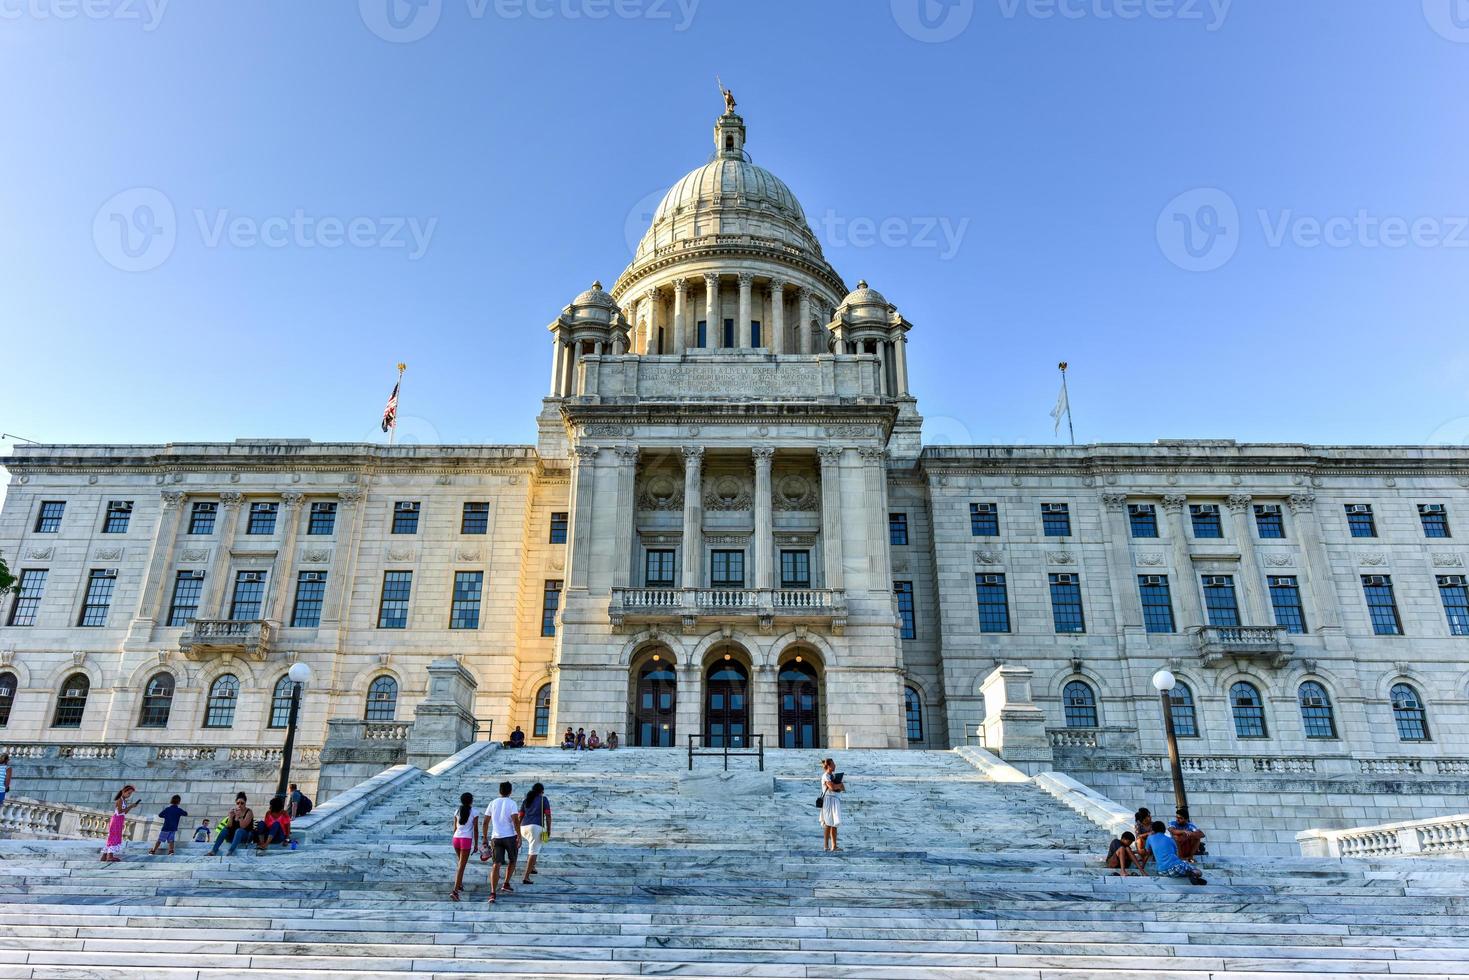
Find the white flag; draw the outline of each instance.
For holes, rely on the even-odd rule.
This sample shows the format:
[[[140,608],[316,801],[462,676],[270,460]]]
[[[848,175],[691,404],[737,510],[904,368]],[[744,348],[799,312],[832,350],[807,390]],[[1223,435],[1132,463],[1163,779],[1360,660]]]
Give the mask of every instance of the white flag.
[[[1066,387],[1063,383],[1056,402],[1055,406],[1051,412],[1055,425],[1055,434],[1059,436],[1059,430],[1063,418],[1069,410],[1069,405]]]

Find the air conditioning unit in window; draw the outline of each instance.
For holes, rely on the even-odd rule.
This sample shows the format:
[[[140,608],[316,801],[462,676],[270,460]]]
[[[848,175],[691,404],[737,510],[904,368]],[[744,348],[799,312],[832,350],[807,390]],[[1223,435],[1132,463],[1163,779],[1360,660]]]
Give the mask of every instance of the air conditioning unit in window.
[[[118,574],[118,568],[105,568],[99,570],[99,576],[106,578],[106,577],[115,578]]]
[[[1362,578],[1364,586],[1383,587],[1388,584],[1388,580],[1386,576],[1380,575],[1364,575]]]
[[[243,571],[238,573],[238,581],[249,583],[256,583],[264,581],[265,575],[264,571]]]
[[[63,693],[63,697],[75,699],[85,697],[86,693],[86,689],[66,689]]]
[[[1075,576],[1071,574],[1062,573],[1051,576],[1056,584],[1075,584],[1076,580]]]
[[[1346,512],[1350,515],[1371,515],[1371,506],[1363,504],[1352,504],[1350,505],[1345,505]]]
[[[179,572],[179,578],[184,579],[203,579],[205,574],[202,570],[184,570]]]
[[[419,502],[400,502],[396,504],[396,509],[400,512],[417,512],[420,507]]]
[[[1044,503],[1042,506],[1042,513],[1049,514],[1059,514],[1066,513],[1068,509],[1068,504]]]
[[[111,510],[121,510],[130,511],[133,506],[132,501],[125,501],[116,500],[108,502],[108,508]]]
[[[1302,706],[1307,707],[1321,708],[1327,706],[1326,700],[1315,696],[1301,699]]]
[[[1233,584],[1229,576],[1214,575],[1212,576],[1203,576],[1203,585],[1206,587],[1228,587]]]
[[[1278,514],[1282,511],[1280,505],[1274,505],[1268,504],[1266,505],[1256,505],[1256,512],[1263,515],[1271,515]]]
[[[1396,711],[1408,711],[1415,710],[1419,707],[1416,703],[1395,699],[1392,702],[1392,708]]]
[[[981,575],[981,584],[986,585],[1001,585],[1003,580],[1002,576],[993,574]]]
[[[1439,576],[1438,580],[1440,587],[1452,587],[1456,586],[1463,587],[1469,579],[1461,575],[1449,575],[1447,576]]]
[[[1427,515],[1430,514],[1442,514],[1446,511],[1443,504],[1427,504],[1419,506],[1420,513]]]
[[[1141,576],[1141,584],[1145,586],[1163,586],[1165,577],[1156,575]]]

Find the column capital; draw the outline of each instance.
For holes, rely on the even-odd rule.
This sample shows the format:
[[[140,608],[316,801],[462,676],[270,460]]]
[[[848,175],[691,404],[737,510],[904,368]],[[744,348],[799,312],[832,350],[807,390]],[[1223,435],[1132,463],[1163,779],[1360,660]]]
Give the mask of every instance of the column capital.
[[[360,502],[363,496],[363,491],[355,488],[341,490],[337,495],[338,502],[341,506],[348,507],[354,507]]]
[[[711,289],[718,287],[720,280],[719,274],[710,272],[712,273],[705,273],[703,278],[707,287]]]
[[[601,447],[590,445],[578,445],[571,449],[579,460],[587,462],[594,462],[601,450]]]
[[[1109,492],[1102,495],[1102,500],[1105,507],[1110,510],[1122,510],[1126,504],[1128,498],[1126,493]]]
[[[817,449],[820,461],[823,466],[830,465],[835,465],[839,463],[843,452],[843,448],[834,446],[824,446]]]
[[[880,460],[885,459],[888,455],[888,450],[884,447],[859,447],[858,451],[860,456],[865,459],[874,460]]]
[[[161,494],[163,509],[167,511],[179,506],[186,495],[182,491],[170,490],[163,490]]]
[[[290,510],[298,506],[302,501],[304,494],[298,491],[286,491],[281,493],[281,504],[285,509]]]
[[[681,447],[681,452],[687,462],[699,462],[702,460],[705,450],[703,446],[693,445],[686,445]]]
[[[747,288],[753,285],[755,277],[753,273],[743,272],[737,274],[738,285],[743,288]]]
[[[219,494],[220,504],[224,509],[233,509],[239,507],[243,501],[243,493],[236,491],[224,491]]]
[[[671,280],[671,284],[676,291],[682,292],[686,290],[689,284],[689,280],[685,277],[677,277]]]
[[[787,285],[785,281],[779,278],[770,280],[769,289],[772,295],[784,294],[783,293]]]
[[[1176,512],[1181,510],[1187,502],[1187,496],[1183,494],[1167,494],[1162,497],[1162,504],[1165,510],[1171,512]]]
[[[640,452],[639,446],[615,446],[614,451],[620,461],[627,462],[634,462],[638,459]]]
[[[757,465],[769,466],[773,457],[774,451],[774,447],[761,445],[753,447],[752,453]]]
[[[1252,494],[1242,493],[1235,493],[1228,496],[1226,502],[1228,508],[1233,512],[1237,513],[1245,511],[1250,505],[1253,499]]]
[[[1314,506],[1317,497],[1311,490],[1292,494],[1287,499],[1287,505],[1293,514],[1303,511],[1310,511]]]

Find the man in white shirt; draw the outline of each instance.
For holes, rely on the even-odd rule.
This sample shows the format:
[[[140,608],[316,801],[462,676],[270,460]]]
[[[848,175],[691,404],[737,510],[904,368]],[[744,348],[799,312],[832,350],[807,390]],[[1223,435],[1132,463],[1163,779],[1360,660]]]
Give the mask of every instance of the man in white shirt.
[[[509,781],[500,783],[499,796],[489,807],[489,819],[483,821],[485,846],[490,852],[493,861],[489,881],[491,892],[488,901],[493,904],[496,900],[498,891],[512,892],[511,880],[515,870],[518,848],[520,819],[518,806],[511,796],[513,788]],[[502,880],[500,875],[502,864],[505,868]]]

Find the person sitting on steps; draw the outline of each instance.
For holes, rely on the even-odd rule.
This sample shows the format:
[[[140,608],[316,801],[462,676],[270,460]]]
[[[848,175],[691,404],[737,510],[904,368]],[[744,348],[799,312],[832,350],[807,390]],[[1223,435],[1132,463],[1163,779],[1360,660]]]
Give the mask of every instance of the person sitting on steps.
[[[505,748],[523,748],[525,745],[525,736],[520,726],[516,726],[509,739],[505,744]]]
[[[588,738],[586,746],[587,750],[596,750],[602,748],[602,743],[597,734],[596,730],[592,730]]]
[[[1128,830],[1110,842],[1104,864],[1108,867],[1114,869],[1114,874],[1124,877],[1129,876],[1129,868],[1141,875],[1145,875],[1134,850],[1136,836]]]
[[[1179,807],[1176,811],[1176,817],[1168,826],[1168,832],[1176,843],[1180,858],[1186,861],[1193,861],[1196,855],[1204,853],[1204,832],[1190,821],[1188,807]]]
[[[619,746],[619,740],[616,731],[609,731],[607,738],[605,747],[609,750],[616,750]]]
[[[1154,821],[1147,843],[1147,847],[1156,863],[1157,873],[1162,876],[1187,878],[1192,885],[1203,885],[1207,883],[1196,866],[1180,858],[1173,838],[1167,831],[1166,825],[1161,821]]]
[[[578,728],[575,737],[575,748],[579,751],[586,751],[586,733],[584,728]]]
[[[574,731],[569,725],[563,737],[562,746],[562,750],[574,750],[576,747],[576,736]]]
[[[1138,859],[1139,870],[1144,870],[1151,857],[1147,847],[1147,840],[1150,835],[1153,821],[1149,808],[1144,807],[1137,810],[1134,817],[1135,855]]]

